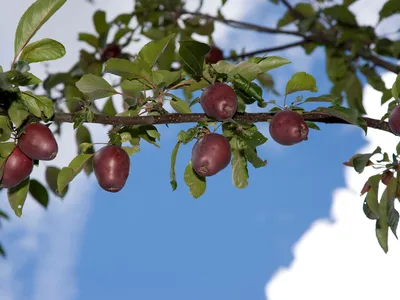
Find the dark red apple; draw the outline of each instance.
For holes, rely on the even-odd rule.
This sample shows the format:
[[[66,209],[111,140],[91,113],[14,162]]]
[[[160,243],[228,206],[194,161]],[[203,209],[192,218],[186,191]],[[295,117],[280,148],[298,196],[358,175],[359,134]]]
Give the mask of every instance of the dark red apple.
[[[38,123],[31,123],[25,127],[23,132],[20,136],[18,140],[18,146],[24,154],[32,159],[37,160],[51,160],[55,158],[58,152],[58,145],[51,130],[46,126],[42,124]]]
[[[304,121],[303,117],[299,114],[293,111],[289,110],[284,110],[275,114],[271,120],[269,127],[269,131],[272,138],[279,144],[287,146],[296,144],[301,142],[307,139],[309,130],[307,125]]]
[[[389,116],[389,126],[391,130],[395,135],[399,136],[400,134],[400,105],[397,105],[391,112]]]
[[[205,57],[205,60],[207,64],[214,64],[221,60],[223,60],[223,53],[221,49],[215,46],[210,46],[211,49]]]
[[[382,175],[381,177],[381,181],[383,184],[388,185],[390,181],[394,176],[394,173],[393,172],[389,170],[385,170]]]
[[[32,159],[27,156],[20,150],[17,145],[6,160],[4,168],[4,172],[1,181],[1,186],[4,188],[11,188],[16,186],[28,177],[31,173],[33,169],[34,164]]]
[[[121,53],[121,49],[117,44],[113,43],[109,44],[103,49],[103,50],[101,54],[101,60],[104,62],[111,58],[116,58],[120,57]]]
[[[233,117],[237,110],[238,106],[238,100],[235,92],[228,84],[218,82],[214,84],[207,87],[203,92],[200,98],[200,103],[203,110],[207,116],[216,120],[221,121],[228,119]]]
[[[124,186],[128,178],[130,169],[130,160],[129,156],[126,151],[122,148],[114,145],[107,145],[99,150],[94,156],[93,161],[93,169],[98,182],[101,187],[106,191],[115,193],[121,190]]]
[[[227,138],[219,134],[212,133],[204,136],[199,139],[195,144],[192,150],[192,166],[197,174],[204,177],[208,176],[212,176],[216,174],[228,166],[230,162],[231,158],[231,148],[229,142]]]

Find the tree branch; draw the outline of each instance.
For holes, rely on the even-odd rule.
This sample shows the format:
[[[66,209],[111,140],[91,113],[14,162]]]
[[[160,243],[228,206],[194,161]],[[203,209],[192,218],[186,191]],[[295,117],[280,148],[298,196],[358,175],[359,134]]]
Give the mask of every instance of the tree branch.
[[[299,32],[295,31],[284,30],[267,27],[254,24],[250,23],[233,20],[216,17],[201,13],[197,12],[189,12],[183,9],[182,9],[177,12],[180,15],[184,15],[186,14],[198,16],[211,20],[220,22],[234,28],[253,30],[254,31],[275,34],[285,34],[297,36],[305,38],[305,35]]]
[[[234,28],[253,30],[254,31],[273,34],[284,34],[301,37],[306,41],[313,42],[326,45],[333,47],[337,47],[336,40],[333,40],[325,36],[323,32],[318,32],[311,35],[306,35],[296,31],[285,30],[272,28],[258,25],[250,23],[216,17],[201,13],[197,12],[189,12],[185,10],[181,9],[176,12],[180,15],[186,15],[184,14],[194,15],[198,16],[225,24]],[[362,51],[358,54],[363,58],[372,62],[376,65],[382,68],[392,72],[398,74],[400,73],[400,66],[396,65],[364,51]],[[287,0],[280,0],[289,8],[289,6],[295,15],[300,14],[302,18],[303,16],[293,8]],[[351,45],[347,44],[343,46],[346,50],[351,50]]]
[[[254,51],[245,53],[240,55],[232,56],[224,58],[224,60],[237,59],[243,58],[256,55],[259,54],[265,53],[282,50],[292,48],[306,44],[309,41],[303,40],[302,41],[294,42],[289,44],[273,47],[261,49]]]
[[[380,58],[380,57],[373,55],[367,52],[360,52],[359,55],[365,59],[370,61],[376,65],[381,67],[396,74],[400,74],[400,65],[396,65],[389,62]]]
[[[118,116],[112,116],[95,114],[94,118],[92,123],[111,125],[123,125],[127,126],[142,125],[170,124],[187,123],[195,123],[207,120],[206,114],[201,113],[181,114],[173,113],[175,114],[170,114],[158,116],[138,116],[134,117]],[[308,112],[302,114],[303,120],[329,124],[349,124],[349,123],[339,118],[334,117],[326,113],[318,112]],[[265,122],[271,119],[274,115],[274,113],[245,113],[235,115],[234,120],[249,122],[253,123],[260,122]],[[390,128],[387,122],[369,118],[364,116],[364,119],[369,127],[384,131],[391,132]],[[56,113],[52,121],[63,123],[73,123],[75,118],[75,114],[65,113]]]

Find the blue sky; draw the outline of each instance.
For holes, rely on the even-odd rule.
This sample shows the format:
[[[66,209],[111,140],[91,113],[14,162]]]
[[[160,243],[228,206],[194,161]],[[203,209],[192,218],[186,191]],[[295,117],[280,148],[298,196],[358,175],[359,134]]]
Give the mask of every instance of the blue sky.
[[[169,182],[170,153],[176,142],[176,135],[185,125],[158,126],[162,136],[161,149],[142,143],[141,152],[131,158],[131,173],[125,188],[118,194],[107,193],[98,187],[93,178],[78,177],[73,191],[62,203],[58,198],[53,199],[48,212],[43,213],[41,208],[29,203],[21,220],[13,218],[12,224],[0,231],[10,249],[8,262],[0,262],[0,293],[7,300],[44,299],[80,300],[133,299],[192,299],[265,299],[265,286],[280,268],[289,266],[293,261],[293,247],[316,219],[331,219],[332,192],[346,185],[342,164],[361,147],[366,145],[362,131],[343,125],[321,125],[321,131],[311,130],[308,141],[292,147],[281,147],[270,139],[260,150],[260,155],[269,162],[268,166],[257,170],[249,165],[250,179],[248,188],[239,191],[232,184],[230,166],[208,180],[207,191],[200,199],[192,199],[183,180],[183,171],[190,158],[192,144],[180,148],[177,165],[178,190],[172,192]],[[279,83],[278,87],[281,92],[287,80],[297,71],[307,71],[315,77],[321,94],[329,93],[330,85],[325,74],[323,56],[321,51],[309,59],[297,48],[297,52],[287,51],[272,53],[292,60],[293,64],[271,72]],[[241,31],[235,34],[220,27],[217,31],[221,47],[230,49],[232,40],[238,50],[245,44],[251,51],[263,45],[279,45],[288,40]],[[238,7],[228,7],[233,14],[244,20],[273,25],[282,9],[262,1],[256,1],[254,5],[247,5],[245,14],[240,14]],[[93,7],[87,6],[80,12],[82,25],[76,31],[62,37],[75,56],[81,44],[71,44],[78,31],[89,31],[91,14]],[[53,23],[65,27],[66,11],[60,10]],[[65,149],[57,163],[67,165],[71,157]],[[263,132],[268,136],[268,124],[258,124]],[[1,208],[8,205],[4,194],[0,199]],[[68,9],[77,9],[77,1],[70,1]],[[8,64],[8,60],[2,55],[0,64]],[[46,34],[54,34],[49,25]],[[265,93],[264,98],[268,101],[272,96]],[[68,59],[72,61],[76,58],[70,53]],[[64,148],[71,143],[63,140]],[[101,9],[105,1],[98,1]],[[243,5],[244,1],[236,1],[237,5]],[[112,12],[123,12],[113,7]],[[93,131],[96,138],[102,134]]]

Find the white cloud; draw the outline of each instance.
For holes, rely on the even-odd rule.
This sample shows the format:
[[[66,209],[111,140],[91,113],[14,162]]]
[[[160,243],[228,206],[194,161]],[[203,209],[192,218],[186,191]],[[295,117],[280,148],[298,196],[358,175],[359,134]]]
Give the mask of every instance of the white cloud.
[[[94,175],[88,178],[82,173],[74,180],[66,197],[62,200],[51,195],[49,208],[47,212],[29,196],[25,203],[21,220],[14,216],[8,204],[5,192],[0,199],[1,206],[11,217],[11,222],[5,222],[1,232],[4,245],[8,254],[7,260],[0,260],[0,299],[5,300],[18,300],[24,298],[45,300],[50,299],[68,300],[75,299],[78,293],[74,272],[86,221],[91,205],[91,200],[93,189],[96,185]],[[97,6],[107,10],[108,17],[114,17],[117,13],[129,11],[132,7],[128,1],[121,1],[116,5],[104,0],[96,0],[96,6],[89,5],[84,1],[68,1],[65,5],[41,30],[35,40],[45,37],[55,38],[60,41],[66,46],[67,54],[62,60],[51,62],[51,72],[68,70],[77,59],[78,51],[83,44],[77,42],[77,33],[83,30],[91,31],[92,25],[91,17]],[[42,162],[42,165],[67,166],[76,153],[75,135],[71,124],[62,124],[62,137],[57,139],[59,146],[58,156],[52,162]],[[33,1],[20,1],[18,6],[11,7],[0,16],[0,27],[5,28],[15,28],[18,20],[24,11]],[[6,69],[11,62],[13,54],[12,50],[14,30],[3,30],[3,45],[9,45],[0,50],[0,63]],[[106,141],[106,135],[103,126],[88,125],[94,141]],[[28,278],[21,275],[28,266],[33,266],[32,291],[26,289],[31,284],[19,278]],[[44,183],[44,167],[34,169],[32,177]],[[32,66],[33,73],[40,77],[44,76],[45,72],[42,64],[36,64]]]
[[[391,236],[389,240],[389,254],[384,254],[375,238],[375,223],[364,216],[362,209],[363,197],[359,197],[359,192],[367,178],[378,171],[367,168],[365,172],[360,175],[351,168],[345,168],[346,187],[335,190],[333,194],[333,202],[331,212],[331,221],[324,219],[316,220],[293,248],[294,259],[288,268],[280,268],[266,287],[266,295],[268,300],[295,299],[301,300],[305,299],[309,300],[320,299],[328,300],[339,299],[361,299],[365,300],[381,298],[390,300],[398,299],[398,293],[396,272],[400,265],[400,243]],[[370,129],[366,140],[368,144],[357,152],[361,153],[372,152],[379,144],[384,151],[392,153],[399,141],[397,137],[381,131]],[[368,115],[377,119],[385,113],[386,107],[380,107],[380,93],[367,86],[364,90],[364,101]],[[387,74],[382,77],[388,87],[395,81],[395,74]]]

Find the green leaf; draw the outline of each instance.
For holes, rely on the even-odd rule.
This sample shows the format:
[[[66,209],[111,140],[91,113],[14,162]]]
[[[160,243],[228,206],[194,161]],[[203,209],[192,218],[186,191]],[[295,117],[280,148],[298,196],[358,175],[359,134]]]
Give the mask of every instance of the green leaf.
[[[105,80],[101,77],[91,74],[87,74],[82,76],[80,80],[76,83],[77,88],[82,92],[88,95],[92,99],[99,99],[109,97],[113,95],[117,94],[117,91]]]
[[[42,205],[45,208],[47,208],[49,200],[49,196],[47,190],[41,183],[34,179],[30,180],[29,191],[33,198],[38,201],[38,203]]]
[[[306,18],[313,16],[315,12],[312,5],[308,3],[299,3],[294,6],[295,10],[299,12]],[[291,11],[287,11],[283,17],[278,21],[277,27],[279,28],[287,25],[295,21],[296,20],[293,16],[292,12]]]
[[[368,219],[375,220],[379,219],[379,214],[377,214],[371,210],[366,201],[367,200],[364,200],[363,205],[363,211],[365,215]]]
[[[243,91],[246,95],[251,97],[255,99],[260,103],[264,102],[263,98],[262,97],[262,88],[253,82],[251,82],[247,81],[244,77],[239,74],[236,74],[233,78],[233,83]]]
[[[361,83],[358,77],[354,73],[346,79],[348,81],[346,91],[345,89],[347,101],[349,105],[350,109],[351,108],[357,109],[358,113],[365,114],[366,112],[363,106],[362,99],[363,101],[363,94],[362,90],[363,88]]]
[[[388,186],[382,194],[379,206],[380,216],[376,223],[376,236],[381,247],[384,251],[386,254],[388,251],[388,232],[389,226],[387,217],[388,213],[389,203],[389,198],[393,197],[391,196],[393,192],[393,188],[392,187],[389,191],[389,186]],[[394,180],[389,181],[389,185],[393,182],[396,184],[395,178]],[[395,191],[396,187],[394,187]]]
[[[190,160],[185,170],[184,176],[184,180],[190,190],[190,194],[195,198],[199,198],[202,194],[203,195],[206,189],[206,178],[198,175],[194,170],[192,166],[192,162]]]
[[[112,97],[110,97],[107,101],[103,108],[102,112],[110,116],[114,116],[118,113],[117,112],[114,106]]]
[[[4,211],[0,210],[0,218],[5,218],[3,219],[9,220],[9,217]]]
[[[358,112],[354,109],[338,106],[332,106],[330,107],[320,107],[315,110],[317,111],[324,112],[329,114],[330,115],[344,120],[350,124],[352,124],[360,127],[361,128],[365,131],[365,128],[361,127],[359,122]]]
[[[181,70],[172,72],[167,70],[154,70],[156,71],[152,71],[152,77],[153,83],[157,85],[163,83],[167,86],[169,86],[174,83],[181,79],[182,74]]]
[[[343,0],[343,5],[348,6],[349,6],[358,0]]]
[[[367,166],[369,162],[371,157],[378,153],[381,153],[381,148],[379,147],[377,147],[373,153],[363,154],[358,155],[353,158],[353,164],[354,168],[358,173],[362,173],[363,172],[365,167]]]
[[[48,19],[67,1],[65,0],[37,0],[26,10],[19,21],[15,35],[14,51],[16,57],[28,43],[35,34]]]
[[[317,92],[318,90],[315,78],[311,75],[305,72],[298,72],[297,74],[296,72],[288,82],[286,86],[285,95],[288,95],[295,92],[308,90],[306,91]]]
[[[62,193],[66,187],[74,178],[75,173],[73,169],[69,167],[63,167],[59,173],[57,179],[57,191],[60,193]]]
[[[257,78],[257,76],[263,72],[260,65],[256,63],[243,61],[239,63],[236,65],[231,64],[225,61],[219,61],[218,63],[213,65],[213,68],[219,73],[226,74],[228,75],[228,79],[229,81],[233,81],[233,77],[237,74],[239,74],[244,78],[249,81],[252,81]]]
[[[94,154],[90,153],[92,154],[80,154],[73,159],[70,163],[68,167],[70,167],[74,172],[74,177],[79,174],[88,160],[92,158]]]
[[[242,151],[237,150],[232,152],[232,179],[233,183],[236,187],[241,189],[246,187],[248,184],[248,178],[249,178],[246,159]]]
[[[240,137],[246,142],[249,147],[254,148],[255,148],[262,145],[268,141],[268,138],[267,138],[259,131],[255,125],[253,125],[247,129],[241,131],[241,133]]]
[[[140,148],[137,146],[130,147],[126,146],[125,146],[123,147],[122,147],[127,153],[130,157],[131,156],[136,153],[140,151]]]
[[[30,182],[30,178],[29,177],[16,186],[12,188],[8,189],[7,194],[9,202],[11,207],[14,211],[16,216],[18,217],[22,217],[22,212],[25,201],[28,194]]]
[[[392,87],[392,95],[395,99],[399,99],[400,97],[400,74],[398,75],[397,75],[396,79]]]
[[[17,145],[13,142],[7,142],[5,143],[0,143],[0,156],[4,158],[7,158],[9,156],[16,146]]]
[[[99,10],[95,12],[93,16],[93,23],[95,27],[96,32],[100,35],[101,35],[107,32],[109,28],[109,26],[106,20],[106,12],[104,11]]]
[[[204,43],[199,42],[195,41],[180,41],[179,54],[184,64],[185,69],[193,76],[201,76],[203,72],[204,59],[207,54],[210,50],[210,46]]]
[[[395,208],[394,206],[395,204],[396,195],[398,182],[399,178],[392,178],[389,182],[387,186],[387,218],[388,224],[392,232],[397,239],[397,233],[396,233],[399,220],[399,214]]]
[[[133,63],[128,60],[124,59],[112,58],[107,61],[104,68],[104,72],[109,73],[125,78],[132,80],[133,79],[140,79],[144,77],[148,78],[151,74],[151,69],[149,65],[138,56]],[[142,85],[146,85],[150,87],[147,81],[141,81]]]
[[[15,101],[14,101],[8,110],[8,114],[11,120],[17,128],[21,126],[24,121],[29,115],[29,113],[27,109],[22,103]]]
[[[304,103],[313,102],[329,102],[334,104],[338,103],[338,97],[329,94],[325,94],[320,96],[314,97],[310,97],[305,100]]]
[[[34,42],[26,46],[20,55],[19,60],[24,61],[28,63],[32,63],[46,61],[54,60],[58,59],[62,57],[66,54],[65,48],[62,44],[52,39],[46,38],[41,40]]]
[[[267,165],[267,161],[265,160],[263,160],[259,157],[255,148],[247,147],[248,148],[244,149],[244,153],[248,161],[252,164],[254,168],[258,168],[263,167]]]
[[[195,138],[197,134],[197,128],[191,128],[186,131],[180,131],[180,133],[178,135],[178,141],[182,142],[185,146],[187,144]]]
[[[76,134],[75,137],[77,145],[80,145],[84,143],[88,143],[88,144],[92,145],[92,140],[90,132],[86,126],[82,125],[76,130]],[[93,147],[89,147],[82,152],[90,153],[88,154],[94,153],[94,149]]]
[[[80,33],[77,40],[85,42],[90,45],[94,47],[96,49],[100,47],[99,42],[99,40],[95,35],[87,33]]]
[[[62,193],[67,185],[80,173],[84,166],[90,158],[92,158],[94,154],[80,154],[74,158],[70,163],[68,167],[66,167],[62,168],[57,178],[57,188],[60,194],[61,193]]]
[[[68,190],[68,186],[67,185],[63,192],[60,193],[57,188],[57,179],[60,172],[60,168],[59,170],[58,168],[53,166],[50,166],[46,168],[46,174],[45,172],[46,181],[49,187],[54,194],[58,195],[63,198],[66,194]]]
[[[385,84],[380,76],[375,70],[376,69],[366,66],[362,66],[364,67],[360,67],[360,70],[366,78],[369,84],[375,89],[382,92],[386,91],[386,87]]]
[[[118,30],[115,34],[113,41],[117,45],[120,40],[122,38],[127,34],[131,32],[133,30],[129,28],[122,28]]]
[[[369,191],[367,193],[365,200],[367,204],[371,211],[379,217],[379,209],[378,196],[379,184],[381,177],[380,173],[376,175],[372,176],[368,179],[368,183],[371,187]]]
[[[154,67],[160,57],[164,52],[170,42],[174,42],[175,40],[175,34],[172,34],[160,40],[154,41],[152,41],[146,44],[139,52],[139,57],[149,65],[152,67],[150,68]]]
[[[190,113],[192,112],[187,102],[171,94],[173,97],[170,101],[170,104],[173,109],[178,113]]]
[[[49,119],[50,118],[52,117],[54,113],[53,100],[44,96],[33,95],[40,109],[43,113],[45,117]],[[23,92],[26,94],[31,94],[28,92]]]
[[[85,153],[90,149],[94,146],[93,145],[92,143],[81,143],[79,146],[79,153]],[[82,126],[80,127],[78,128],[80,128],[84,127]]]
[[[305,121],[306,125],[307,123],[308,128],[310,128],[316,130],[320,130],[319,126],[318,126],[313,122],[309,121]]]
[[[324,10],[325,14],[332,17],[338,21],[340,23],[352,26],[357,26],[357,22],[355,17],[353,13],[349,10],[347,6],[343,5],[335,5],[330,7],[329,7]]]
[[[177,186],[176,175],[175,168],[178,151],[180,146],[181,142],[177,142],[171,154],[170,173],[170,183],[172,187],[173,191],[176,190]]]
[[[379,13],[380,19],[379,17],[379,22],[388,17],[392,16],[392,15],[400,13],[400,2],[397,0],[388,0],[383,6],[380,12]]]
[[[6,253],[1,243],[0,244],[0,254],[4,259],[6,257]]]
[[[31,96],[34,94],[31,94],[21,93],[21,98],[23,102],[28,109],[30,113],[39,118],[41,117],[41,110],[34,97]]]
[[[6,116],[1,116],[0,114],[0,142],[8,141],[9,140],[11,136],[12,130],[11,124],[9,118]]]
[[[265,72],[282,66],[291,63],[290,61],[284,58],[277,56],[268,56],[270,57],[266,57],[260,58],[261,57],[256,57],[249,59],[249,62],[256,63],[257,63],[260,68],[261,68],[261,72]]]

